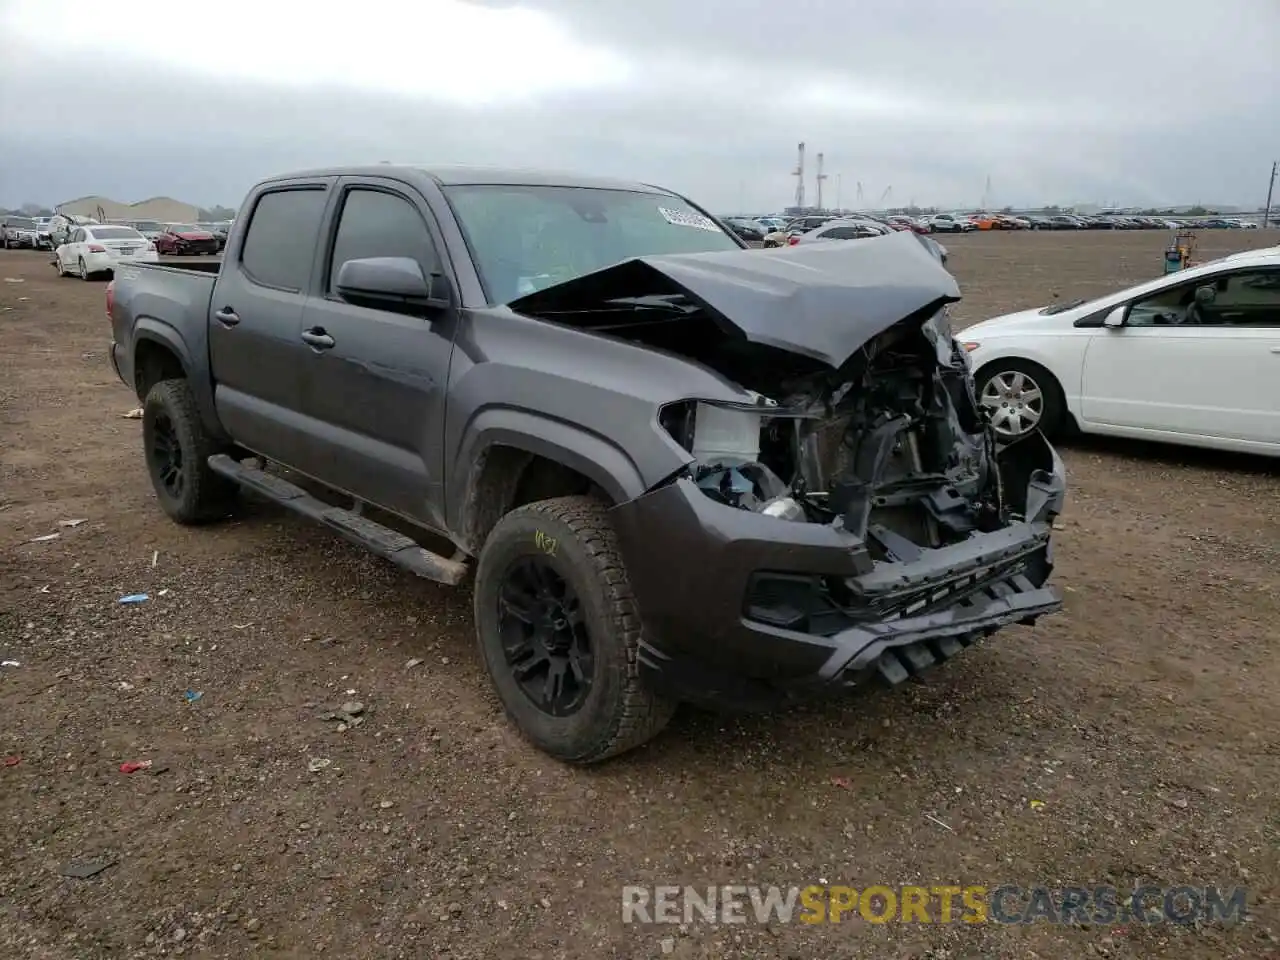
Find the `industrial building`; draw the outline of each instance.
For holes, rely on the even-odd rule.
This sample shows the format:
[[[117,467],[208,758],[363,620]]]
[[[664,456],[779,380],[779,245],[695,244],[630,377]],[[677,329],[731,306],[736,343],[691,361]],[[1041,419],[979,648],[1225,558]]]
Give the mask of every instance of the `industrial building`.
[[[57,213],[87,217],[101,221],[114,220],[150,220],[166,223],[194,222],[200,219],[199,210],[197,206],[166,197],[155,197],[132,204],[123,203],[99,196],[87,196],[59,204],[55,209]]]

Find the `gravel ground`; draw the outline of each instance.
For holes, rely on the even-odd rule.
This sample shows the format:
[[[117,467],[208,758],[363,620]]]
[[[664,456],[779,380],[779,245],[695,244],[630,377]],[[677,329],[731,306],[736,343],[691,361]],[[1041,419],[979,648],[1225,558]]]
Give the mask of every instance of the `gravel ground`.
[[[237,520],[211,529],[182,529],[163,518],[143,472],[134,399],[109,369],[102,284],[57,279],[40,254],[0,252],[0,658],[21,664],[0,669],[0,957],[125,957],[776,958],[1259,958],[1279,956],[1280,740],[1280,482],[1274,462],[1134,444],[1075,443],[1064,450],[1071,486],[1057,553],[1067,611],[1032,628],[1011,628],[905,689],[768,716],[724,717],[685,710],[649,747],[596,769],[569,769],[530,749],[507,724],[480,668],[466,593],[417,580],[268,505],[252,506]],[[1213,884],[1249,887],[1249,920],[1230,927],[868,924],[623,925],[623,884],[811,884]],[[1113,289],[1157,274],[1163,234],[1130,232],[944,237],[965,292],[964,320]],[[1202,237],[1203,254],[1280,242],[1278,234],[1223,232]],[[90,879],[61,876],[67,865],[113,864]],[[360,723],[322,718],[346,705]],[[119,597],[144,591],[148,602],[122,606]]]

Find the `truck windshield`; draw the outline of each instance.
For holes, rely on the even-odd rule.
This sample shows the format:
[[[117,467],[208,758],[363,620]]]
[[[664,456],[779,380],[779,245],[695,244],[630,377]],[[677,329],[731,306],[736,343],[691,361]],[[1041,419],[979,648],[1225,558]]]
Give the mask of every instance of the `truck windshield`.
[[[741,246],[714,222],[685,202],[668,194],[576,187],[509,185],[466,185],[443,188],[445,194],[465,234],[490,303],[502,303],[637,256],[736,250]]]
[[[6,221],[9,226],[16,229],[23,229],[30,230],[35,228],[35,222],[33,219],[12,217]]]

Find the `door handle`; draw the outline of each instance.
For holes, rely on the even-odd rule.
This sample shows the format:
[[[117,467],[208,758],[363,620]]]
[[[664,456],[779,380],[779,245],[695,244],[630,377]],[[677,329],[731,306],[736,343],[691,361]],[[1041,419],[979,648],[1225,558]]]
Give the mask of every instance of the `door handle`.
[[[227,327],[232,327],[236,325],[240,322],[239,316],[229,307],[224,307],[214,313],[214,317],[222,324]]]
[[[1273,354],[1280,354],[1280,346],[1270,347],[1270,352]]]
[[[318,350],[329,349],[335,346],[335,341],[333,337],[329,335],[321,328],[312,328],[302,332],[301,339],[314,349]]]

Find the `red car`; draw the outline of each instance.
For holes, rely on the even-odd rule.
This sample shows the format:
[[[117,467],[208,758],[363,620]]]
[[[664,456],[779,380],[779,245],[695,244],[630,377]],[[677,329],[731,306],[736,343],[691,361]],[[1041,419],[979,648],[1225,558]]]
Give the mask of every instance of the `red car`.
[[[919,234],[925,234],[929,233],[929,228],[912,217],[904,215],[895,215],[888,218],[888,224],[898,231],[909,231]]]
[[[157,251],[162,255],[207,254],[215,254],[218,249],[218,242],[215,235],[192,224],[166,224],[162,232],[154,240]]]

